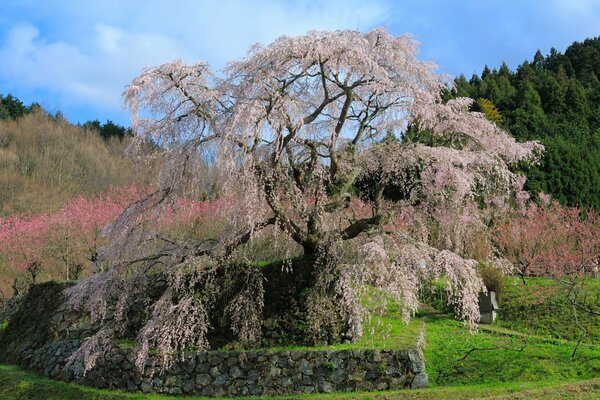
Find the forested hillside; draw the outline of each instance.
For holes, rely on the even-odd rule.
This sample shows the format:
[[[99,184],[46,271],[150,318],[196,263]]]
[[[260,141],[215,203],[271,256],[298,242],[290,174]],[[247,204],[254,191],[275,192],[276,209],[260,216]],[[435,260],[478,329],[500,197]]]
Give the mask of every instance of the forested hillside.
[[[541,163],[527,171],[527,188],[533,193],[544,192],[552,194],[558,200],[569,205],[590,206],[600,211],[600,79],[600,37],[574,43],[562,53],[553,48],[545,57],[539,50],[530,61],[524,61],[514,72],[504,63],[497,69],[484,68],[480,76],[475,74],[468,80],[463,74],[455,80],[455,87],[447,97],[467,96],[477,100],[477,110],[486,113],[488,117],[505,128],[520,141],[536,139],[544,144],[546,151]]]
[[[56,210],[67,200],[79,195],[89,195],[101,193],[111,186],[119,186],[133,183],[134,179],[131,163],[124,154],[126,130],[109,121],[103,125],[96,121],[92,121],[81,126],[71,124],[59,115],[50,115],[37,105],[26,107],[18,99],[8,96],[0,98],[0,216],[17,212],[42,212]]]
[[[124,151],[129,142],[127,129],[111,122],[89,121],[82,126],[69,123],[61,114],[51,115],[36,104],[26,106],[12,95],[0,96],[0,295],[4,297],[21,293],[31,283],[52,279],[68,279],[89,273],[97,248],[102,243],[98,232],[109,220],[120,213],[125,206],[139,197],[137,186],[148,182],[145,172],[136,169]]]

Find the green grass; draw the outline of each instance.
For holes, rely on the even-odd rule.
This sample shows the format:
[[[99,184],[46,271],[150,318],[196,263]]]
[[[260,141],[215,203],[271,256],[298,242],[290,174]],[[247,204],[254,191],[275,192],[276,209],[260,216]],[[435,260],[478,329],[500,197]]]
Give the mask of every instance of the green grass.
[[[314,347],[291,347],[273,348],[269,350],[335,350],[365,348],[403,348],[413,346],[425,323],[427,343],[424,351],[431,387],[424,390],[313,395],[292,397],[333,399],[342,398],[373,399],[463,399],[467,398],[538,399],[600,399],[600,344],[594,341],[581,342],[575,357],[571,357],[576,341],[568,340],[569,310],[560,305],[553,282],[543,279],[529,278],[527,286],[512,283],[508,277],[502,302],[504,319],[497,325],[482,326],[478,333],[472,334],[465,325],[430,308],[424,308],[422,313],[407,326],[393,310],[386,315],[371,318],[365,329],[366,335],[356,343]],[[11,366],[0,366],[0,399],[84,399],[173,399],[167,396],[131,394],[115,391],[97,390],[76,385],[53,381]],[[131,345],[130,341],[123,341],[122,345]],[[378,328],[370,335],[371,327]],[[598,328],[598,320],[592,329]]]
[[[413,399],[429,400],[444,399],[490,398],[500,396],[504,399],[526,399],[530,398],[559,399],[596,399],[600,393],[600,378],[576,383],[536,382],[513,382],[504,384],[473,385],[444,387],[406,391],[395,391],[360,393],[346,393],[324,394],[317,395],[268,397],[267,399],[289,399],[293,398],[320,399],[390,399],[398,400]],[[130,400],[137,399],[144,400],[201,399],[201,397],[179,397],[156,395],[131,394],[119,391],[109,390],[99,390],[73,384],[68,384],[51,380],[13,366],[5,365],[0,365],[0,397],[4,400]],[[255,397],[250,399],[259,399]]]
[[[512,334],[507,330],[495,331],[481,330],[476,334],[472,334],[463,324],[452,320],[435,318],[427,322],[427,346],[425,350],[426,364],[431,383],[437,386],[480,383],[491,384],[507,383],[514,381],[559,381],[588,379],[600,376],[600,345],[582,344],[579,348],[575,357],[571,358],[575,343],[537,336],[528,336],[517,332]],[[471,349],[482,349],[473,351],[467,355]]]
[[[499,324],[508,328],[562,339],[575,340],[579,339],[583,332],[574,322],[575,316],[573,308],[565,301],[561,287],[551,278],[527,277],[527,285],[523,285],[519,278],[507,277],[504,283],[504,289],[499,301]],[[578,311],[576,315],[581,327],[587,329],[587,334],[582,339],[586,342],[600,344],[600,323],[598,317]],[[600,279],[590,279],[586,284],[587,299],[588,305],[597,307],[600,297]]]
[[[402,349],[414,347],[421,331],[423,322],[421,318],[413,318],[409,324],[404,323],[397,314],[390,314],[383,316],[372,316],[370,321],[366,323],[364,328],[365,334],[356,342],[327,345],[317,346],[296,346],[274,347],[268,349],[274,351],[295,350],[301,351],[318,350],[340,350],[363,349]]]

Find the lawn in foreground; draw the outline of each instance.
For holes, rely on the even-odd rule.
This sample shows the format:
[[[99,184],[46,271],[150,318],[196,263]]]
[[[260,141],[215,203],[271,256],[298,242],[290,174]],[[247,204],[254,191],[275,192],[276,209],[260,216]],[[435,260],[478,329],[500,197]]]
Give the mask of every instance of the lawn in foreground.
[[[451,399],[480,398],[527,399],[532,398],[557,399],[561,398],[590,399],[600,398],[600,346],[582,343],[574,359],[570,357],[575,343],[541,336],[529,336],[506,329],[482,330],[473,335],[464,324],[444,316],[427,315],[413,320],[411,339],[417,327],[421,327],[424,320],[427,336],[427,345],[425,349],[427,369],[433,387],[426,389],[363,393],[340,393],[302,396],[296,395],[292,397],[333,399],[342,398],[371,399],[379,398],[394,399]],[[168,396],[132,394],[116,391],[98,390],[76,385],[53,381],[14,366],[0,365],[0,398],[8,400],[25,399],[37,400],[48,399],[96,399],[100,400],[119,399],[174,399]],[[403,324],[399,319],[389,318],[391,332],[396,332]],[[391,334],[378,345],[390,346]],[[372,343],[363,344],[377,345],[374,338]],[[190,399],[199,397],[176,397]]]
[[[594,340],[582,343],[572,358],[575,341],[560,339],[561,335],[552,334],[529,323],[524,317],[541,321],[547,321],[545,308],[539,307],[520,314],[520,322],[513,325],[501,320],[499,325],[482,327],[475,335],[462,323],[432,309],[427,310],[412,320],[408,326],[402,322],[397,313],[376,317],[367,323],[366,334],[359,342],[325,347],[332,350],[347,348],[400,348],[413,345],[424,325],[426,332],[426,346],[424,351],[431,387],[427,389],[363,393],[340,393],[300,396],[296,394],[292,397],[334,399],[338,398],[429,399],[497,398],[508,399],[563,399],[600,399],[600,345]],[[53,381],[13,366],[0,365],[0,399],[12,400],[71,399],[174,399],[168,396],[131,394],[118,391],[98,390],[77,385]],[[510,301],[504,304],[508,312],[517,305],[528,304],[525,288],[517,287],[510,290]],[[560,313],[550,325],[562,333],[564,326],[569,323],[565,313]],[[545,281],[533,279],[531,286],[547,286]],[[300,347],[288,347],[284,350],[308,350]],[[552,296],[546,296],[545,300],[548,304],[554,301]],[[376,327],[374,335],[370,332],[372,327]],[[525,326],[535,329],[518,329]],[[200,397],[176,397],[191,399]]]
[[[514,399],[532,399],[536,398],[553,399],[562,399],[567,398],[587,400],[597,399],[600,394],[600,378],[578,382],[567,383],[547,382],[521,382],[490,385],[474,385],[443,387],[427,389],[361,393],[341,393],[300,396],[294,394],[293,398],[322,399],[391,399],[397,400],[414,399],[428,400],[442,399],[491,398]],[[144,400],[201,399],[201,397],[180,397],[153,395],[132,394],[110,390],[99,390],[77,385],[54,381],[16,367],[7,365],[0,365],[0,397],[4,400],[132,400],[137,399]],[[271,399],[284,399],[292,397],[279,396]]]

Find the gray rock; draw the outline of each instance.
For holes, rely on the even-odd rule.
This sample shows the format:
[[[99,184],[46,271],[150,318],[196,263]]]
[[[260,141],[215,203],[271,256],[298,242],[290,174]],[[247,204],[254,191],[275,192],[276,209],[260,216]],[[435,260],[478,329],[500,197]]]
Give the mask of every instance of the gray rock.
[[[382,361],[382,359],[381,354],[379,350],[374,350],[371,356],[371,361],[373,362],[377,362],[377,363]]]
[[[367,373],[366,371],[354,371],[348,374],[348,380],[351,381],[362,381],[364,380]],[[377,378],[379,375],[376,376],[376,377]]]
[[[233,378],[238,378],[242,376],[243,374],[243,372],[236,366],[234,366],[229,369],[229,376],[231,376]]]
[[[249,394],[252,395],[259,395],[263,393],[260,388],[256,385],[255,384],[251,384],[247,386]]]
[[[421,360],[417,361],[412,362],[410,368],[412,372],[416,374],[420,373],[425,372],[425,365],[423,361]]]
[[[138,386],[131,381],[128,381],[126,386],[128,391],[133,392],[137,391],[138,390]]]
[[[281,385],[283,387],[287,387],[291,385],[292,385],[292,381],[290,377],[284,377],[279,380],[279,385]]]
[[[303,359],[301,359],[299,364],[298,371],[303,374],[308,375],[313,375],[313,370],[312,366],[307,360]]]
[[[111,358],[111,362],[114,364],[121,364],[125,359],[126,358],[122,355],[117,353],[118,354],[114,354]]]
[[[192,380],[187,380],[183,382],[182,388],[183,392],[187,394],[192,393],[195,389],[195,382]]]
[[[149,393],[152,391],[153,387],[152,383],[147,380],[143,380],[140,385],[140,390],[144,393]]]
[[[211,375],[204,373],[205,374],[200,374],[196,376],[196,384],[200,386],[208,385],[212,380],[213,379]]]
[[[315,387],[313,386],[304,386],[300,388],[300,392],[308,394],[316,392],[315,391]]]
[[[218,386],[220,386],[225,384],[229,381],[229,377],[227,374],[224,374],[217,376],[213,382],[213,385]]]
[[[336,368],[340,368],[342,367],[344,362],[341,358],[337,357],[332,357],[330,361],[334,366]]]
[[[394,378],[390,379],[389,384],[389,389],[397,389],[404,388],[407,380],[406,374],[397,378]]]
[[[410,385],[411,389],[424,388],[428,386],[428,378],[427,374],[423,372],[423,373],[416,374],[412,381]]]
[[[372,369],[365,374],[367,375],[364,377],[368,380],[373,380],[378,379],[381,375],[382,374],[378,371],[380,370]]]
[[[254,383],[255,382],[256,382],[261,375],[259,371],[256,369],[249,369],[247,373],[246,380]]]
[[[201,352],[197,353],[197,362],[198,364],[205,363],[208,361],[208,353],[204,351],[205,352]]]
[[[72,381],[73,377],[73,373],[70,371],[66,369],[62,369],[57,378],[63,381],[68,382]]]
[[[152,385],[157,388],[161,386],[163,382],[163,380],[159,377],[154,377],[152,381]]]
[[[106,380],[101,376],[100,376],[93,381],[93,386],[98,388],[102,388],[106,387]]]
[[[180,363],[182,369],[189,374],[193,373],[196,367],[196,362],[195,358],[187,358],[186,360]]]
[[[227,358],[226,361],[226,365],[229,367],[233,366],[238,364],[239,360],[238,362],[237,354],[236,356],[232,356]]]
[[[271,366],[268,371],[268,376],[273,378],[274,377],[278,377],[281,373],[281,369],[277,367],[273,366]]]
[[[198,373],[207,373],[210,369],[210,364],[206,362],[202,363],[198,363],[195,371]]]
[[[389,375],[395,375],[399,372],[398,371],[394,366],[391,366],[386,369],[386,374]]]
[[[179,387],[175,386],[168,389],[168,394],[173,395],[178,395],[182,393],[182,391]]]
[[[332,384],[329,382],[325,381],[318,383],[318,388],[319,392],[328,393],[333,392],[334,388]]]
[[[55,364],[51,371],[50,372],[49,376],[52,378],[57,378],[61,371],[59,364]]]
[[[423,357],[421,351],[417,349],[412,349],[408,351],[408,356],[409,360],[413,362],[417,361],[422,361],[423,359]]]
[[[344,381],[346,377],[346,373],[345,370],[341,369],[336,369],[338,370],[335,370],[331,373],[330,378],[333,382],[338,384]]]

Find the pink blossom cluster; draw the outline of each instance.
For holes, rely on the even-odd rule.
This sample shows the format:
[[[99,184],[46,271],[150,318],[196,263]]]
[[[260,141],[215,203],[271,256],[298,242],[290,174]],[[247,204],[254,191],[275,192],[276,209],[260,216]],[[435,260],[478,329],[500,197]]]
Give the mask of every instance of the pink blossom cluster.
[[[234,204],[233,198],[221,198],[213,200],[209,200],[199,201],[186,198],[179,198],[171,206],[164,210],[159,220],[159,224],[164,227],[171,227],[181,225],[189,225],[195,222],[209,223],[224,217],[231,211]]]
[[[523,278],[528,275],[557,277],[564,276],[583,276],[592,274],[600,261],[600,238],[597,233],[600,228],[600,217],[596,212],[588,211],[584,215],[582,209],[565,207],[555,202],[549,202],[540,206],[533,204],[526,208],[521,214],[497,227],[494,233],[495,240],[505,257],[509,259]],[[547,200],[545,196],[540,197]]]
[[[132,186],[111,189],[107,192],[94,198],[87,198],[81,195],[63,205],[60,209],[54,212],[35,214],[17,214],[0,219],[0,256],[13,271],[20,272],[33,262],[41,263],[43,269],[52,278],[69,279],[69,268],[78,263],[90,265],[96,250],[101,244],[100,232],[103,227],[119,215],[127,205],[143,196],[147,190]]]

